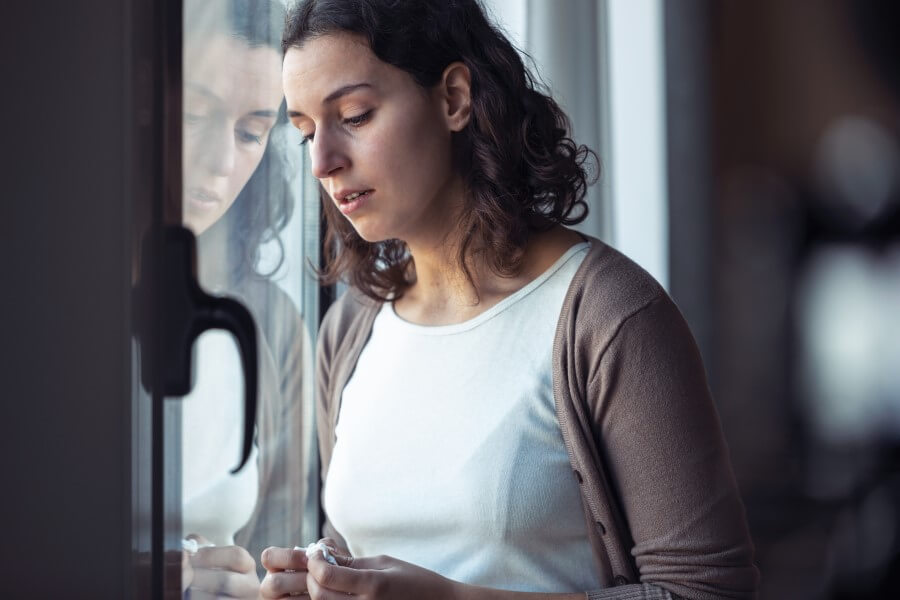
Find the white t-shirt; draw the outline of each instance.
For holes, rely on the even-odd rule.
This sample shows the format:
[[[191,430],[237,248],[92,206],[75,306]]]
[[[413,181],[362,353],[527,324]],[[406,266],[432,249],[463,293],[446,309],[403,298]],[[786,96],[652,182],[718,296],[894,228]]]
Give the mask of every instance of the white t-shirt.
[[[551,357],[554,336],[565,293],[590,244],[576,244],[540,277],[478,316],[461,324],[431,327],[415,325],[400,319],[386,302],[375,319],[371,336],[343,393],[336,433],[337,439],[324,490],[324,507],[334,527],[345,536],[351,552],[356,556],[389,555],[430,569],[457,581],[518,591],[571,592],[601,588],[587,534],[581,500],[557,420],[552,389]]]

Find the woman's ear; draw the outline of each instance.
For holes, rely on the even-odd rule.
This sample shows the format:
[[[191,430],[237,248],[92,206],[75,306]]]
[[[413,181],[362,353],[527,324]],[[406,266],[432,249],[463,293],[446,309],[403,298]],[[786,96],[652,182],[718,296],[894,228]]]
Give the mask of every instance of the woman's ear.
[[[440,85],[444,103],[444,114],[448,127],[451,131],[458,132],[465,128],[471,117],[471,77],[469,69],[463,62],[456,61],[445,67]]]

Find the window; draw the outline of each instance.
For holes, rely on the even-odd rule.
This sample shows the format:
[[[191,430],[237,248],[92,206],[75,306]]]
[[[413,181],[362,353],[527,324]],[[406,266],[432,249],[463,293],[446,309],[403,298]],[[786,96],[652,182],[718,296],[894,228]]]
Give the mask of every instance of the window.
[[[286,121],[281,82],[280,39],[284,16],[281,1],[246,2],[237,0],[213,3],[191,0],[184,3],[182,160],[183,164],[182,224],[197,237],[197,279],[207,293],[235,298],[248,308],[256,324],[259,378],[255,438],[250,458],[238,473],[230,472],[240,462],[243,439],[244,380],[237,346],[229,333],[214,329],[199,336],[194,348],[194,385],[187,397],[166,399],[165,482],[172,507],[167,510],[167,532],[177,531],[189,558],[200,545],[239,546],[258,564],[261,551],[269,545],[290,546],[318,539],[318,479],[312,382],[319,293],[311,265],[318,265],[319,207],[316,183],[309,177],[298,134]],[[188,560],[182,570],[182,588],[188,586],[194,574]]]

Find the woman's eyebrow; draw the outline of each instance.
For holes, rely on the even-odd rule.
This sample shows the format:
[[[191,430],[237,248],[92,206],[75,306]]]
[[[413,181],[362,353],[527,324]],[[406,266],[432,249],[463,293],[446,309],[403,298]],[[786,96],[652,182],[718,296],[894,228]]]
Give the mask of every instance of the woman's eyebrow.
[[[277,118],[277,112],[272,110],[258,110],[247,113],[247,116],[256,117],[268,118],[272,119]]]
[[[221,98],[216,94],[206,87],[201,84],[189,81],[184,82],[185,89],[189,89],[194,92],[200,94],[209,98],[213,100],[221,102]]]
[[[212,91],[203,85],[188,81],[184,84],[185,88],[197,93],[221,104],[222,99]],[[259,117],[264,118],[273,119],[277,118],[277,111],[266,109],[262,109],[248,112],[245,116]]]
[[[330,93],[322,102],[323,104],[331,102],[360,88],[370,88],[374,87],[370,83],[360,82],[362,83],[351,84],[343,86]],[[288,110],[288,116],[292,118],[297,117],[304,117],[303,113],[293,110]]]

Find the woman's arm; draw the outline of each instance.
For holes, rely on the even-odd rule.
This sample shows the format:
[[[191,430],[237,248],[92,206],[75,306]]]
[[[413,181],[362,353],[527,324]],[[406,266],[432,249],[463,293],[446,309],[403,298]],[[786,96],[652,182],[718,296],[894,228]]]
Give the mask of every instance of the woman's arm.
[[[436,573],[388,556],[357,558],[350,556],[331,539],[323,539],[324,543],[335,550],[331,553],[338,565],[328,564],[318,552],[308,558],[303,550],[286,548],[269,548],[262,554],[262,562],[268,572],[261,586],[261,597],[266,598],[279,598],[286,594],[307,594],[315,600],[340,599],[349,594],[372,600],[418,600],[425,598],[432,600],[676,600],[675,596],[663,589],[650,584],[627,585],[591,592],[563,593],[535,593],[500,590],[453,581]]]
[[[339,562],[336,566],[325,561],[319,552],[308,558],[298,549],[270,548],[263,553],[262,560],[268,571],[261,588],[262,598],[278,598],[285,594],[307,594],[315,600],[328,600],[352,595],[364,597],[368,600],[420,600],[425,597],[431,600],[585,600],[585,593],[556,594],[504,591],[455,582],[434,572],[388,556],[357,558],[342,554],[340,550],[331,554]]]
[[[759,574],[753,563],[753,551],[745,516],[715,406],[709,392],[705,372],[693,337],[674,303],[663,293],[623,321],[598,358],[588,384],[595,440],[606,472],[624,514],[633,544],[631,548],[642,582],[655,584],[690,600],[715,600],[721,598],[755,599]]]
[[[452,581],[431,571],[387,556],[367,558],[357,558],[337,556],[338,566],[332,565],[323,560],[319,553],[308,560],[308,589],[313,598],[328,599],[336,591],[335,598],[345,594],[361,595],[370,600],[418,600],[422,598],[433,600],[678,600],[675,596],[663,589],[650,584],[640,584],[614,587],[593,592],[559,593],[544,593],[522,592],[495,589]]]

